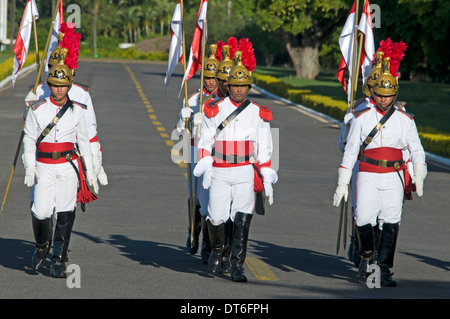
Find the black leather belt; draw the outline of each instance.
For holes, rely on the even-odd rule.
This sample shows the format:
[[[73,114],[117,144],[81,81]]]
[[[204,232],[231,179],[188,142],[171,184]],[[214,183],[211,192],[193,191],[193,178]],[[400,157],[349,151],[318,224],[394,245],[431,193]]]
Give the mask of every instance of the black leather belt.
[[[398,168],[404,164],[404,163],[403,159],[396,161],[378,160],[367,157],[363,155],[362,155],[360,159],[360,161],[377,166],[382,167],[393,167],[397,170]]]
[[[40,158],[50,158],[54,160],[57,160],[63,157],[74,155],[76,154],[76,150],[74,149],[72,149],[72,150],[60,152],[43,152],[37,151],[37,157]]]
[[[240,156],[242,155],[225,155],[214,150],[213,151],[212,155],[229,163],[236,164],[248,161],[250,160],[250,155]]]

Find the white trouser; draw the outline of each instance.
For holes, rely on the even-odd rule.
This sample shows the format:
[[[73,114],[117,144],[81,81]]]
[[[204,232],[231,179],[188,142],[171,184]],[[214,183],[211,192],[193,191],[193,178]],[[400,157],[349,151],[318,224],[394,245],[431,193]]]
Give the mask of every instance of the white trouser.
[[[34,187],[34,192],[32,210],[38,219],[50,218],[55,212],[73,211],[76,206],[77,196],[78,178],[75,171],[69,162],[58,164],[48,164],[37,162],[36,168],[38,173],[39,178]],[[72,162],[79,168],[76,160]]]
[[[252,214],[254,207],[255,194],[254,191],[254,170],[251,164],[246,166],[222,167],[214,167],[214,176],[212,179],[209,193],[208,214],[208,218],[213,225],[219,225],[226,222],[230,217],[234,222],[234,217],[237,212]]]
[[[379,173],[363,172],[359,171],[357,179],[356,210],[356,220],[357,226],[362,226],[370,223],[374,227],[377,223],[377,217],[380,227],[384,223],[399,223],[401,219],[404,192],[402,182],[397,172],[385,173]],[[403,174],[401,173],[402,179]]]

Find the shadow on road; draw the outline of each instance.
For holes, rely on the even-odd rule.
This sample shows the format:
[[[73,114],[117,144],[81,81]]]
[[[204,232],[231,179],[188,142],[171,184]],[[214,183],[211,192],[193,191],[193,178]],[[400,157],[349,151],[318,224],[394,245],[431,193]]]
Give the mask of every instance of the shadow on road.
[[[148,265],[154,267],[162,267],[170,269],[177,272],[195,273],[203,277],[213,277],[207,271],[206,265],[202,264],[198,251],[197,255],[190,255],[184,246],[170,244],[144,240],[135,240],[123,235],[110,235],[110,239],[104,240],[82,232],[74,231],[78,235],[86,238],[95,243],[99,243],[108,244],[114,247],[120,251],[122,256],[126,257],[142,265]]]

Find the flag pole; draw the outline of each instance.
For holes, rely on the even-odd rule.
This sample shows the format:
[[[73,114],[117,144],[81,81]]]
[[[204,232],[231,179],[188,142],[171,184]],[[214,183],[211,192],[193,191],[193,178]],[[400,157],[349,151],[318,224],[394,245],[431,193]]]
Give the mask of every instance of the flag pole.
[[[203,101],[204,79],[204,62],[205,58],[206,36],[206,19],[205,19],[203,27],[202,42],[202,51],[201,72],[201,83],[200,87],[199,106],[199,113],[203,112],[202,111]],[[195,202],[197,198],[197,193],[198,179],[197,177],[194,177],[194,195],[193,195]],[[201,124],[198,124],[195,131],[194,138],[194,140],[196,136],[200,136],[201,130]]]
[[[363,32],[361,32],[359,36],[359,42],[360,44],[358,48],[358,57],[357,61],[355,78],[356,80],[355,85],[353,88],[353,96],[357,95],[356,94],[357,88],[357,80],[359,76],[360,65],[361,63],[362,50],[362,46],[364,39],[365,36]],[[365,6],[368,0],[364,0],[364,3],[363,8],[365,8]],[[353,109],[353,104],[351,104],[351,112]]]
[[[33,24],[34,33],[35,43],[36,58],[37,68],[37,72],[39,72],[39,68],[40,64],[39,59],[39,52],[38,43],[37,32],[37,28],[35,16],[36,15],[32,14]]]
[[[22,144],[24,136],[24,131],[26,123],[26,119],[30,106],[28,104],[25,114],[24,118],[24,122],[19,140],[13,162],[8,183],[6,189],[0,213],[3,213],[6,202],[15,168]],[[40,65],[36,81],[34,86],[33,93],[36,94],[37,85],[39,84],[40,77],[42,72],[42,68],[45,61],[46,55],[48,48],[51,35],[60,3],[61,0],[58,0],[56,9],[54,13],[50,30],[49,34],[45,48]]]
[[[189,126],[189,121],[188,117],[185,121],[185,125],[187,134],[187,141],[186,146],[188,160],[187,161],[187,173],[189,194],[188,213],[189,218],[190,236],[190,244],[192,245],[194,238],[195,211],[195,206],[193,193],[192,180],[192,175],[191,150],[190,143],[191,137]],[[184,11],[183,0],[180,0],[181,21],[182,29],[182,43],[183,57],[183,61],[184,75],[186,72],[186,53],[185,34],[184,15]],[[184,84],[185,98],[185,103],[184,107],[189,107],[188,102],[188,95],[187,80]]]
[[[353,36],[353,51],[352,58],[353,56],[352,63],[352,80],[350,94],[350,107],[349,112],[351,113],[353,109],[354,99],[354,95],[356,91],[357,83],[357,77],[358,75],[357,70],[358,68],[356,56],[357,52],[357,47],[358,23],[357,25],[358,18],[359,0],[356,0],[355,13],[354,35]]]
[[[357,81],[356,81],[358,74],[357,70],[358,66],[356,57],[357,49],[357,45],[358,23],[357,25],[358,18],[359,0],[355,0],[356,3],[355,8],[355,15],[353,37],[353,43],[352,66],[351,64],[352,71],[352,75],[350,93],[350,98],[349,113],[352,113],[353,109],[354,99],[354,95],[356,91]],[[345,250],[346,245],[348,210],[348,201],[343,200],[342,198],[341,205],[339,221],[337,243],[336,250],[336,254],[338,254],[340,245],[340,241],[342,226],[344,227],[343,232],[343,245]]]
[[[38,85],[40,81],[40,79],[47,54],[49,43],[50,41],[53,28],[56,18],[60,5],[61,0],[58,0],[55,11],[53,17],[52,22],[49,33],[44,50],[38,73],[37,79],[36,79],[33,91],[34,94],[36,94],[36,90]]]

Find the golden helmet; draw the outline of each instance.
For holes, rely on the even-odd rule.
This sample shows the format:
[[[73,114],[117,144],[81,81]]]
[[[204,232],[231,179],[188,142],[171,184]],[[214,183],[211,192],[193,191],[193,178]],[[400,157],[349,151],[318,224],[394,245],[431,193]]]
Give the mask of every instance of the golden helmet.
[[[62,48],[59,44],[58,47],[54,50],[53,51],[49,57],[48,62],[49,69],[56,65],[61,61],[65,62],[64,61],[68,53],[68,49],[66,48]]]
[[[229,74],[231,70],[234,66],[234,61],[232,61],[229,57],[229,52],[230,46],[228,45],[223,45],[222,50],[222,57],[221,61],[218,65],[215,76],[216,76],[216,78],[221,80],[228,81]]]
[[[209,77],[214,78],[216,75],[216,71],[219,64],[219,62],[215,57],[217,49],[217,45],[215,44],[211,44],[210,47],[210,53],[209,58],[205,61],[204,66],[204,77]]]
[[[366,97],[364,98],[371,97],[371,93],[369,88],[367,84],[367,81],[364,85],[362,90],[363,94],[363,96]]]
[[[398,91],[398,82],[396,78],[390,73],[390,58],[388,57],[383,60],[382,69],[382,73],[375,82],[374,87],[374,93],[381,96],[392,96],[397,95]]]
[[[367,78],[366,83],[368,85],[372,87],[374,86],[375,82],[382,72],[382,63],[384,52],[380,51],[376,52],[375,60],[375,64],[371,71],[371,72]]]
[[[230,72],[228,80],[228,85],[249,85],[251,88],[252,80],[251,73],[242,63],[242,52],[240,51],[236,51],[234,55],[235,65]]]
[[[47,77],[47,82],[48,82],[54,85],[63,86],[71,86],[73,82],[73,77],[72,70],[66,65],[65,65],[63,61],[60,61],[59,63],[51,68]]]

